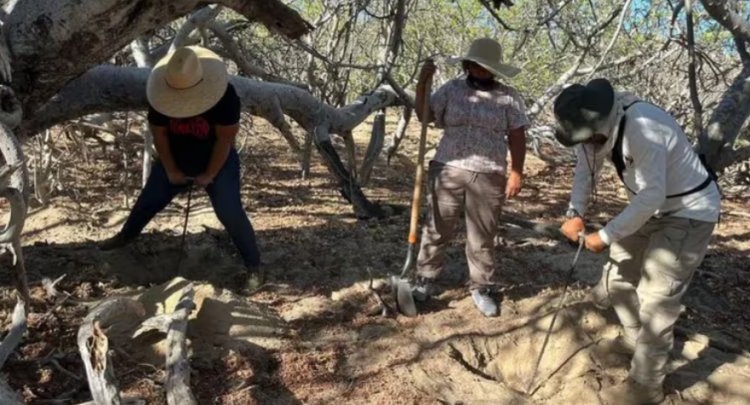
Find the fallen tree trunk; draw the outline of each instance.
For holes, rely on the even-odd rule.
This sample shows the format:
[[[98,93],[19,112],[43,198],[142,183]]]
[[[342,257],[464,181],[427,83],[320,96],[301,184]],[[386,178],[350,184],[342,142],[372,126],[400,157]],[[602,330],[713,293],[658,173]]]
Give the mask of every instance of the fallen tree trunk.
[[[141,304],[129,298],[116,298],[105,301],[91,311],[85,318],[78,332],[77,341],[79,349],[86,373],[90,390],[94,403],[98,405],[119,405],[123,403],[120,394],[117,381],[109,354],[109,341],[104,331],[108,327],[124,317],[143,317],[145,310]]]
[[[24,301],[19,299],[14,309],[11,319],[10,331],[0,345],[0,369],[1,369],[8,357],[16,348],[20,343],[21,339],[26,330],[26,313]],[[6,403],[1,401],[0,401],[0,403]]]
[[[5,251],[9,251],[13,256],[12,264],[14,268],[17,288],[21,297],[27,306],[30,302],[29,292],[22,249],[21,236],[26,219],[28,199],[28,174],[22,148],[17,138],[6,124],[13,124],[12,119],[9,123],[5,115],[6,122],[0,118],[0,153],[6,164],[0,168],[0,197],[4,198],[10,203],[10,217],[6,226],[0,233],[0,248]],[[5,100],[16,100],[8,88],[2,87],[0,90]],[[2,112],[8,112],[4,108]]]
[[[12,56],[13,86],[22,102],[27,115],[31,115],[69,82],[83,74],[92,67],[107,60],[114,54],[125,47],[137,37],[190,13],[207,3],[197,0],[184,0],[176,2],[167,0],[139,1],[109,0],[58,0],[54,1],[16,1],[6,7],[7,16],[3,22],[3,30]],[[297,12],[279,0],[219,0],[215,2],[233,9],[252,21],[259,21],[272,31],[291,38],[297,38],[310,31],[311,27]]]
[[[197,403],[190,389],[190,369],[186,344],[186,334],[188,317],[195,308],[193,284],[189,284],[182,290],[182,295],[173,312],[168,314],[160,314],[145,320],[132,335],[134,339],[148,332],[156,331],[167,334],[167,341],[166,370],[167,374],[165,386],[167,397],[167,403],[171,405],[192,405]]]
[[[283,133],[288,124],[285,117],[290,117],[310,134],[330,171],[336,178],[342,195],[353,204],[355,212],[359,218],[381,217],[383,213],[379,207],[368,200],[348,169],[343,164],[331,141],[330,134],[343,135],[351,131],[372,113],[385,107],[397,104],[401,101],[391,87],[383,86],[361,97],[353,103],[340,108],[336,108],[322,102],[307,92],[297,87],[275,83],[262,82],[233,75],[230,80],[235,88],[245,110],[256,116],[263,117]],[[19,132],[23,136],[28,136],[63,121],[98,112],[108,112],[146,109],[148,105],[145,92],[149,69],[103,65],[95,68],[70,83],[32,118],[23,122]]]
[[[0,345],[0,370],[10,355],[17,348],[26,329],[26,305],[22,300],[18,300],[16,306],[13,310],[13,314],[11,318],[10,331],[3,341]],[[1,377],[0,379],[0,404],[7,405],[11,405],[22,404],[21,399],[8,385]]]
[[[195,308],[193,287],[192,284],[186,287],[180,300],[175,309],[173,320],[168,328],[167,339],[168,350],[166,362],[167,376],[165,387],[167,394],[167,404],[172,405],[192,405],[198,404],[190,389],[190,370],[186,342],[187,321],[190,314]]]
[[[23,404],[23,403],[15,391],[12,390],[2,378],[0,378],[0,403],[4,405],[19,405]]]

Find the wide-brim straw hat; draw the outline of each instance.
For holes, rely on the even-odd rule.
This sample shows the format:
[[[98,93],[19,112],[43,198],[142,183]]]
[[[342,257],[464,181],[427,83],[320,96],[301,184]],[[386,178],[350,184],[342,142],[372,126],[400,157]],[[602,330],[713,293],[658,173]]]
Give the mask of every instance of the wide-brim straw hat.
[[[228,74],[225,64],[219,56],[210,50],[197,46],[179,47],[164,57],[155,65],[150,74],[147,83],[147,98],[152,107],[159,112],[169,117],[178,118],[192,117],[204,113],[217,104],[224,94],[228,83]]]
[[[496,41],[490,38],[479,38],[472,42],[466,55],[448,59],[448,63],[455,63],[466,60],[475,62],[495,75],[507,78],[511,78],[520,73],[521,69],[511,65],[503,63],[503,57],[502,46]]]

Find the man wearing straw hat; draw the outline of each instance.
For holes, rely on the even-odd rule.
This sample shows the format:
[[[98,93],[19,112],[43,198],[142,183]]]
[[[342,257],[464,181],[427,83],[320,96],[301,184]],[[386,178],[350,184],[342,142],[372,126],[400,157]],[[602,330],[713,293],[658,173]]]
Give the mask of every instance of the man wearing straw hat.
[[[147,97],[150,105],[148,118],[159,160],[155,163],[145,186],[120,232],[100,245],[101,250],[109,250],[126,245],[138,236],[151,219],[179,193],[188,190],[191,183],[206,190],[218,219],[223,224],[240,253],[247,271],[239,272],[237,281],[243,288],[263,282],[259,271],[260,259],[254,231],[241,203],[240,188],[239,157],[233,146],[239,127],[241,104],[235,89],[229,82],[225,65],[218,55],[207,49],[195,46],[177,48],[158,62],[150,73],[147,84]]]
[[[585,246],[597,254],[609,247],[609,259],[604,268],[603,284],[623,328],[622,336],[604,344],[606,350],[632,355],[628,380],[602,392],[602,398],[606,404],[651,404],[663,401],[662,385],[665,378],[669,352],[673,345],[673,327],[681,312],[680,301],[705,253],[720,210],[720,195],[712,173],[693,150],[688,139],[672,116],[660,108],[628,93],[615,93],[607,79],[595,79],[585,85],[575,84],[565,89],[555,100],[554,111],[558,123],[557,138],[566,147],[576,146],[578,161],[576,166],[568,220],[562,228],[564,234],[576,242],[584,230],[583,217],[605,159],[613,163],[628,193],[630,204],[601,230],[585,235]]]
[[[521,69],[502,63],[502,46],[490,38],[481,38],[473,41],[467,54],[455,60],[461,62],[465,76],[447,82],[431,96],[430,111],[422,111],[426,82],[436,69],[430,60],[423,66],[417,88],[417,113],[421,121],[433,121],[444,130],[428,172],[428,196],[429,214],[423,230],[413,297],[418,301],[423,301],[433,294],[435,281],[442,270],[445,250],[453,238],[461,210],[464,205],[467,231],[466,253],[470,276],[469,287],[474,303],[481,314],[488,317],[497,316],[499,309],[493,294],[495,265],[494,242],[499,216],[504,200],[518,194],[522,185],[522,175],[525,156],[525,128],[529,123],[522,98],[514,88],[499,80],[517,75]],[[512,158],[510,171],[507,167],[508,147]]]

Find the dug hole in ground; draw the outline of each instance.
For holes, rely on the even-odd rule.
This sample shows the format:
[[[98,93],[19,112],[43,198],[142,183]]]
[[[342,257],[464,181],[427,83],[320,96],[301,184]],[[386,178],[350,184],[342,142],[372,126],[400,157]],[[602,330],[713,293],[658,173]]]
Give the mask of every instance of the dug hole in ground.
[[[619,334],[614,312],[598,310],[585,299],[590,286],[596,282],[605,256],[582,252],[565,305],[557,320],[538,373],[533,396],[524,394],[576,248],[508,225],[502,225],[496,243],[497,278],[502,296],[500,317],[488,319],[478,314],[464,285],[467,275],[462,236],[457,237],[446,258],[446,267],[438,282],[442,293],[423,306],[417,318],[381,317],[368,290],[368,271],[375,275],[374,287],[386,294],[385,277],[400,271],[403,259],[419,126],[413,124],[401,149],[388,168],[381,158],[365,191],[371,199],[396,207],[388,219],[359,224],[316,156],[310,178],[300,180],[298,164],[280,136],[271,128],[258,123],[252,134],[242,133],[243,202],[255,226],[270,286],[248,298],[229,292],[227,279],[239,264],[234,248],[214,215],[205,193],[195,193],[186,242],[187,255],[176,270],[186,195],[180,197],[152,222],[142,237],[132,245],[114,252],[99,252],[93,243],[116,233],[138,191],[140,170],[136,153],[127,169],[119,161],[125,143],[69,167],[64,175],[65,189],[54,195],[47,206],[31,208],[24,235],[26,261],[34,296],[27,337],[3,370],[11,386],[31,404],[64,397],[74,404],[89,398],[74,338],[84,316],[103,298],[122,295],[141,300],[149,315],[172,310],[184,285],[194,282],[197,306],[188,325],[192,389],[201,404],[395,403],[596,404],[599,392],[625,378],[630,359],[597,351],[597,342]],[[745,195],[733,195],[723,202],[723,217],[706,258],[687,293],[666,387],[668,404],[750,403],[750,359],[745,351],[748,339],[750,212]],[[110,333],[113,362],[123,395],[145,398],[148,404],[164,404],[163,335],[151,334],[133,340],[126,331]],[[524,192],[506,205],[506,212],[537,221],[560,222],[568,197],[573,168],[568,165],[553,167],[529,155]],[[609,172],[599,190],[600,222],[618,212],[624,201],[614,172]],[[73,296],[54,309],[39,282],[44,277],[52,279],[67,274],[57,287]],[[1,319],[7,319],[14,303],[11,275],[3,271],[0,277]],[[365,124],[355,133],[359,151],[366,149],[369,128]],[[431,130],[429,144],[434,147],[440,133]],[[388,134],[395,128],[395,117],[388,117]],[[137,151],[137,138],[129,146]]]

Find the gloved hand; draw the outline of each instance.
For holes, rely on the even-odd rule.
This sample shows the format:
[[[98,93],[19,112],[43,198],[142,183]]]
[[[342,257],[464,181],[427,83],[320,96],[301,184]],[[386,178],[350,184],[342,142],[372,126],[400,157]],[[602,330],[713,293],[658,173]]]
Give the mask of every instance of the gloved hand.
[[[566,220],[561,227],[561,231],[563,235],[572,241],[578,242],[579,238],[579,234],[585,231],[585,225],[582,217],[574,217],[573,218]]]

